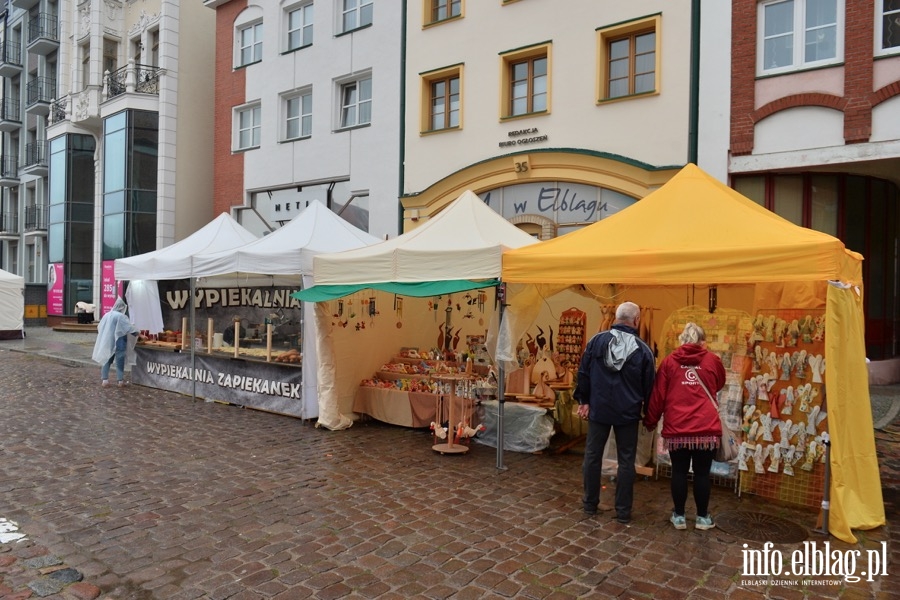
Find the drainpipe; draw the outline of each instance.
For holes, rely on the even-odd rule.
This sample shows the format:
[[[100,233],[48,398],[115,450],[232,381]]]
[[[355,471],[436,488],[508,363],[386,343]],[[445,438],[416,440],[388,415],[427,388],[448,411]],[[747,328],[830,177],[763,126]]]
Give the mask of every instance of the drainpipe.
[[[399,106],[400,117],[399,130],[399,158],[398,189],[399,195],[402,197],[405,183],[405,113],[406,67],[407,45],[407,3],[403,1],[401,11],[401,56],[400,65],[401,69],[400,86],[400,90],[401,96]],[[398,234],[403,234],[403,207],[398,196]]]
[[[687,162],[697,164],[698,156],[699,95],[700,47],[701,0],[692,0],[691,13],[691,46],[689,116],[688,149]]]

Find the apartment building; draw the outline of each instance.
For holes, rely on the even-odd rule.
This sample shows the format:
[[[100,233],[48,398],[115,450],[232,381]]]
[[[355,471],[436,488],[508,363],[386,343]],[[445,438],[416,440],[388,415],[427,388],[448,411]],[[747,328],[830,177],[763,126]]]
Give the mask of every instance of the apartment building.
[[[186,236],[210,220],[212,213],[212,112],[214,19],[201,4],[162,0],[7,0],[0,29],[0,50],[2,158],[0,173],[3,225],[0,229],[2,267],[48,286],[46,306],[49,323],[73,313],[76,301],[111,306],[117,292],[112,276],[113,259],[158,249]]]
[[[308,0],[277,2],[257,0],[205,0],[204,5],[216,11],[215,211],[230,211],[247,228],[261,235],[292,219],[309,201],[319,200],[353,224],[379,237],[398,234],[402,68],[401,55],[404,2],[364,0]]]
[[[699,52],[699,48],[728,47],[729,11],[726,2],[639,0],[629,1],[568,0],[564,4],[530,0],[425,0],[408,2],[402,204],[406,228],[435,213],[466,189],[472,189],[504,217],[544,240],[615,214],[657,188],[688,162],[694,162],[725,180],[726,176],[728,53]]]
[[[835,235],[864,256],[865,303],[867,356],[874,361],[900,355],[900,300],[898,296],[898,232],[900,228],[900,28],[900,1],[891,0],[739,0],[733,1],[730,150],[728,165],[732,187],[792,222]]]

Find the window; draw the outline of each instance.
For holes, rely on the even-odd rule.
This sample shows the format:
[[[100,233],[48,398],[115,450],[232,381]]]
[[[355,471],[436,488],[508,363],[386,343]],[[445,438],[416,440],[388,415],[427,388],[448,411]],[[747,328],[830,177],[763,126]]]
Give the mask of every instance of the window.
[[[112,73],[116,71],[117,67],[118,45],[114,40],[104,39],[103,46],[103,65],[104,73],[108,72]]]
[[[238,150],[245,150],[251,148],[259,147],[260,143],[260,137],[261,107],[258,105],[238,109],[235,114],[237,127],[235,149]]]
[[[461,16],[462,12],[462,0],[427,0],[428,4],[428,9],[425,13],[429,15],[427,22],[432,23],[438,22],[452,18]]]
[[[371,123],[372,82],[370,77],[341,85],[341,97],[340,127],[344,128],[367,124]]]
[[[360,28],[372,24],[373,18],[373,0],[343,0],[341,16],[341,31],[345,32]]]
[[[81,77],[82,89],[86,89],[90,82],[90,48],[89,44],[86,44],[81,47],[81,57],[82,61],[81,70]]]
[[[287,17],[287,49],[290,51],[306,46],[311,45],[313,40],[313,4],[310,3],[303,6],[289,11]]]
[[[900,51],[900,0],[877,0],[876,11],[876,54],[885,54]]]
[[[263,26],[261,22],[239,29],[239,61],[238,66],[243,66],[261,61],[262,57],[262,44]]]
[[[536,113],[549,112],[549,43],[502,56],[503,64],[503,94],[501,114],[505,117],[513,117]]]
[[[285,139],[289,140],[311,136],[312,114],[312,95],[311,91],[307,91],[293,96],[285,98]]]
[[[659,93],[660,15],[655,15],[612,27],[598,30],[598,65],[599,69],[598,86],[598,97],[600,101],[611,100],[633,96]]]
[[[461,65],[430,72],[422,75],[422,119],[420,127],[422,132],[426,132],[460,128]]]
[[[156,67],[160,66],[159,58],[160,36],[159,28],[150,33],[150,65]]]
[[[763,74],[772,74],[835,63],[841,60],[844,0],[776,0],[761,3],[759,7],[758,50],[758,73]]]

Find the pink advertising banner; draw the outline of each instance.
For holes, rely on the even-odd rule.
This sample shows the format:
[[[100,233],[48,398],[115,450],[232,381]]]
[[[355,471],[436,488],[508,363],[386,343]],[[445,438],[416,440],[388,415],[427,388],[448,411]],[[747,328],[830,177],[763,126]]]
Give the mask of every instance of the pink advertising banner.
[[[65,315],[64,300],[65,277],[64,268],[62,263],[53,263],[49,265],[48,276],[47,309],[49,315]]]
[[[114,267],[114,260],[102,261],[101,284],[101,315],[108,313],[114,305],[117,297],[122,295],[122,283],[115,280]]]

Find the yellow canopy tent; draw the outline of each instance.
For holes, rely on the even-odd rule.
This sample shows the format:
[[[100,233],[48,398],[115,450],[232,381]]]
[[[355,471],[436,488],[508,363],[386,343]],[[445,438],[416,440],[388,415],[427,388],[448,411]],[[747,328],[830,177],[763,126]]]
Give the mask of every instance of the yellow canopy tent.
[[[717,286],[720,307],[734,304],[751,311],[763,307],[825,308],[827,332],[825,366],[829,431],[832,442],[829,525],[830,533],[847,542],[856,541],[850,529],[870,529],[885,524],[885,518],[870,408],[863,330],[861,255],[847,250],[841,241],[829,235],[795,225],[737,193],[690,163],[666,184],[627,209],[594,224],[552,240],[503,253],[501,279],[508,284],[508,306],[497,344],[497,360],[510,366],[515,359],[515,345],[531,324],[545,299],[574,285],[586,290],[603,285],[616,300],[655,298],[654,302],[673,309],[689,304],[695,286]]]

